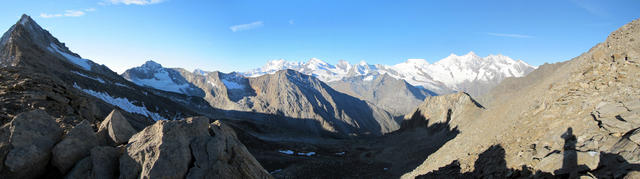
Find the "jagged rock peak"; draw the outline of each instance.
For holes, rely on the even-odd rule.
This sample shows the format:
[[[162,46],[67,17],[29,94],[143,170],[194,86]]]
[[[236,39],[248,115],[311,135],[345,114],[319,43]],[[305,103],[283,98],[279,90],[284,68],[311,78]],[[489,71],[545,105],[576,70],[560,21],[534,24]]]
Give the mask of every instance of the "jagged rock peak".
[[[162,68],[162,65],[152,60],[149,60],[145,62],[141,67],[149,69],[158,69]]]

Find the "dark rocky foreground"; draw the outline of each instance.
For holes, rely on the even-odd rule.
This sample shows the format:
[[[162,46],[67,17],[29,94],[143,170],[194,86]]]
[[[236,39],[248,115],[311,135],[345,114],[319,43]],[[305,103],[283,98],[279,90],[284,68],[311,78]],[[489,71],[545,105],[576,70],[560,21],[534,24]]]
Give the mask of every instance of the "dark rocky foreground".
[[[113,110],[99,126],[93,126],[84,120],[64,133],[60,119],[55,119],[42,110],[34,110],[16,115],[11,121],[0,127],[0,177],[5,178],[193,178],[272,178],[260,165],[237,138],[233,130],[220,121],[210,122],[209,118],[195,117],[171,121],[159,121],[139,131],[135,130],[118,110]]]

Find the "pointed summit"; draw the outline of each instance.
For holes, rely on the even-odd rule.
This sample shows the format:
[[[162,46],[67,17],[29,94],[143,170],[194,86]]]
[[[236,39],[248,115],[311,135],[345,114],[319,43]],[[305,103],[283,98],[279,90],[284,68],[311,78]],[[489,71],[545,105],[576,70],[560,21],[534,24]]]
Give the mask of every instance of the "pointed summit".
[[[6,65],[15,66],[27,64],[33,64],[38,63],[47,64],[53,62],[49,59],[33,58],[22,58],[17,56],[23,55],[27,52],[46,52],[50,55],[57,57],[62,60],[65,60],[85,70],[91,70],[92,64],[89,60],[83,59],[78,55],[70,51],[65,45],[35,22],[30,16],[23,14],[19,20],[0,38],[0,51],[4,52],[0,56],[0,63]]]
[[[20,19],[17,23],[18,24],[24,25],[28,24],[35,23],[31,17],[25,14],[23,14]]]
[[[141,67],[151,69],[158,69],[162,68],[162,65],[152,60],[149,60],[145,62]]]

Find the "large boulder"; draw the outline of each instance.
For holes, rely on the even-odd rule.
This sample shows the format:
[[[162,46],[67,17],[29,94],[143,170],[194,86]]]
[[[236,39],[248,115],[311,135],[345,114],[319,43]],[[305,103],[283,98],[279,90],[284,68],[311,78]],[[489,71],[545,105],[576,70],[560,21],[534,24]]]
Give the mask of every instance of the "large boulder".
[[[98,130],[98,136],[105,140],[109,143],[118,145],[127,143],[131,136],[137,132],[120,112],[118,109],[114,109],[105,119],[101,124]]]
[[[192,153],[195,160],[194,166],[189,171],[187,178],[269,178],[271,177],[261,166],[257,161],[249,152],[243,144],[238,140],[234,131],[229,127],[219,121],[215,121],[210,127],[213,137],[197,137],[191,144]]]
[[[72,170],[68,172],[65,178],[68,179],[86,179],[90,178],[91,174],[92,165],[91,160],[89,157],[87,157],[76,163],[76,164]]]
[[[58,125],[52,117],[42,110],[33,110],[35,111],[26,112],[16,115],[11,122],[3,126],[0,130],[3,134],[0,135],[0,158],[3,162],[0,166],[0,175],[4,178],[36,178],[41,176],[45,171],[51,155],[51,150],[55,144],[59,141],[62,135],[63,131]]]
[[[76,162],[84,158],[89,155],[90,150],[94,147],[98,145],[98,139],[88,121],[83,121],[77,125],[64,137],[62,141],[56,144],[52,151],[53,156],[52,160],[52,164],[59,169],[61,173],[65,173],[73,167]]]
[[[118,161],[120,153],[118,149],[108,146],[101,146],[91,149],[92,173],[91,174],[92,178],[100,179],[103,178],[113,178],[117,177],[118,165]]]
[[[127,145],[125,153],[120,157],[120,178],[128,179],[139,178],[185,178],[191,161],[191,152],[189,146],[191,140],[196,137],[205,136],[209,136],[208,129],[208,119],[204,118],[188,118],[184,120],[174,121],[158,121],[153,125],[146,128],[132,137]]]
[[[120,159],[120,178],[186,178],[203,178],[213,177],[220,178],[269,178],[269,175],[238,140],[232,130],[217,123],[210,125],[208,118],[196,117],[175,121],[159,121],[136,134],[132,137],[127,145],[125,152]]]
[[[118,167],[118,158],[120,154],[116,148],[108,146],[98,146],[90,150],[90,156],[83,159],[76,163],[73,169],[69,172],[67,174],[65,178],[70,179],[103,179],[116,178],[117,171]]]

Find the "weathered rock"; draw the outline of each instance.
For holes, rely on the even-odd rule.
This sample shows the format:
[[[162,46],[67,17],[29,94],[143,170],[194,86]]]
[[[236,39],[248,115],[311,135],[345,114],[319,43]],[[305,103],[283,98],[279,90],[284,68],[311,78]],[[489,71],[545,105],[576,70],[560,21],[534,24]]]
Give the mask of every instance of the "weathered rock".
[[[628,173],[627,173],[625,177],[624,175],[624,179],[635,179],[640,178],[640,172],[638,171],[632,171]]]
[[[209,136],[208,129],[208,119],[204,118],[188,118],[184,120],[174,121],[159,121],[134,135],[129,142],[125,152],[120,159],[120,178],[128,179],[139,178],[185,178],[191,161],[191,152],[189,146],[191,140],[196,137],[204,137]]]
[[[90,158],[92,165],[92,170],[91,177],[98,179],[114,178],[117,176],[118,166],[118,161],[120,153],[116,148],[108,146],[99,146],[94,148],[90,150],[91,155]]]
[[[71,179],[105,179],[116,178],[117,173],[118,169],[118,158],[120,154],[116,148],[108,146],[98,146],[90,150],[90,156],[84,158],[77,162],[73,168],[67,174],[64,178]]]
[[[120,178],[186,178],[269,178],[270,176],[260,165],[239,141],[231,129],[222,125],[218,122],[210,126],[207,118],[196,117],[177,121],[159,121],[155,124],[144,129],[133,136],[127,145],[125,153],[120,157]]]
[[[219,121],[216,121],[210,125],[213,137],[197,137],[191,144],[192,153],[195,160],[194,166],[189,171],[187,178],[268,178],[272,177],[268,174],[248,151],[244,145],[238,140],[233,130]]]
[[[114,109],[105,119],[101,124],[98,130],[98,135],[102,138],[106,138],[107,142],[117,144],[115,145],[127,143],[131,136],[137,132],[130,124],[125,117],[121,114],[119,110]]]
[[[76,164],[72,169],[65,177],[67,179],[86,179],[90,178],[91,174],[92,165],[91,158],[87,157],[76,163]]]
[[[9,178],[36,178],[43,174],[51,156],[51,150],[55,143],[59,141],[62,134],[62,130],[57,124],[54,119],[45,112],[41,110],[36,110],[19,114],[8,124],[10,135],[7,140],[1,141],[2,145],[2,153],[7,152],[3,160],[2,171],[0,175]]]
[[[90,125],[88,121],[83,121],[77,125],[64,137],[62,141],[55,145],[52,151],[52,164],[56,167],[63,173],[67,173],[68,170],[71,169],[76,162],[88,156],[90,150],[94,147],[98,145],[98,139]]]
[[[636,129],[629,137],[629,139],[639,145],[640,145],[640,130],[638,129]]]

